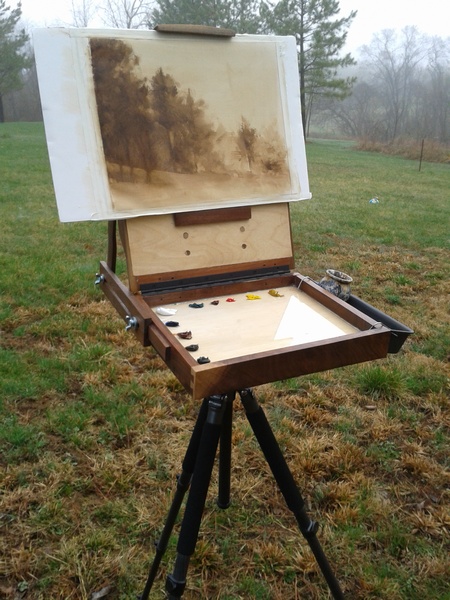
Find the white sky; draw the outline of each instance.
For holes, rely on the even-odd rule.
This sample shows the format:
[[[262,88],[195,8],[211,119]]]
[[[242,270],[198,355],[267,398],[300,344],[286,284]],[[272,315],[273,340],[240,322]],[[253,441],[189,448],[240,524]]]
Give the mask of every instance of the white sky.
[[[342,16],[348,16],[352,10],[357,10],[357,14],[349,29],[347,39],[348,51],[354,52],[363,45],[371,42],[373,35],[378,33],[385,29],[391,29],[400,30],[407,26],[416,26],[421,33],[432,36],[438,36],[445,39],[450,37],[450,24],[447,0],[427,0],[423,2],[411,0],[339,0]]]
[[[416,25],[420,32],[429,35],[435,35],[445,38],[450,37],[450,25],[447,0],[428,0],[424,2],[415,2],[411,0],[340,0],[341,13],[345,16],[352,10],[357,10],[358,14],[349,29],[347,50],[355,53],[360,46],[370,43],[373,35],[385,29],[394,29],[401,30],[404,26]],[[72,21],[72,0],[22,0],[22,15],[25,22],[30,28],[38,26],[59,26],[70,25]],[[8,5],[15,6],[18,2],[11,0]],[[74,0],[76,5],[79,0]]]

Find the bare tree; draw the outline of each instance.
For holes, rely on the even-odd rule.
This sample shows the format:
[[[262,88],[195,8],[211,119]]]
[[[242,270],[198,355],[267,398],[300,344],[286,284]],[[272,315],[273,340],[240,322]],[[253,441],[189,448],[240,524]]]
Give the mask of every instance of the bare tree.
[[[433,134],[441,142],[445,143],[449,141],[450,133],[450,42],[445,42],[439,38],[432,38],[428,58],[428,74],[430,79],[428,105],[430,115],[434,126]]]
[[[381,102],[385,122],[384,141],[392,141],[397,137],[406,121],[414,81],[419,66],[426,54],[426,48],[423,38],[415,27],[407,27],[402,30],[400,38],[395,30],[384,30],[379,34],[375,36],[371,44],[363,47],[363,54],[367,71],[372,75],[372,85],[383,90]]]
[[[354,138],[370,140],[378,139],[384,135],[384,121],[381,106],[382,90],[368,83],[361,78],[355,85],[351,95],[342,101],[337,101],[333,99],[323,101],[324,112],[329,116],[330,121],[335,124],[344,135]],[[323,123],[323,115],[321,119]]]
[[[72,0],[71,7],[72,14],[73,20],[73,25],[80,28],[89,26],[89,23],[97,11],[97,7],[94,3],[94,0]]]
[[[355,73],[357,81],[352,94],[341,102],[330,100],[322,102],[320,120],[321,126],[327,119],[327,125],[337,126],[340,133],[366,141],[390,143],[397,138],[421,140],[426,137],[447,145],[450,141],[450,39],[432,38],[421,35],[414,28],[408,28],[400,34],[393,31],[384,31],[377,35],[371,45],[364,47],[364,60]]]
[[[147,0],[106,0],[103,10],[104,14],[104,21],[106,25],[116,28],[134,29],[138,29],[146,26],[151,3]]]

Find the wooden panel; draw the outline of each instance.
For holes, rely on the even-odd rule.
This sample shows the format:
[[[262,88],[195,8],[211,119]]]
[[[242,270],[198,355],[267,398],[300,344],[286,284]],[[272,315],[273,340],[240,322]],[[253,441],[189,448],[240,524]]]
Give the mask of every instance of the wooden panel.
[[[224,222],[231,222],[247,220],[251,218],[251,206],[245,206],[243,207],[238,207],[219,209],[215,209],[177,213],[173,215],[175,225],[179,227],[181,226],[200,225]]]
[[[248,264],[257,261],[289,257],[293,255],[288,203],[263,205],[252,207],[251,219],[247,221],[238,221],[181,227],[175,226],[172,215],[162,215],[136,218],[121,222],[121,234],[127,257],[128,270],[131,288],[136,287],[135,278],[149,274],[191,272],[200,269],[212,269],[226,265]]]
[[[321,303],[314,300],[307,294],[290,285],[273,291],[278,295],[271,295],[268,290],[256,290],[251,293],[245,292],[235,293],[230,297],[207,296],[199,300],[197,309],[193,308],[191,302],[187,301],[164,305],[165,309],[174,312],[173,318],[159,317],[162,322],[169,320],[177,322],[179,327],[165,328],[169,337],[181,331],[188,330],[192,332],[192,342],[200,347],[193,355],[195,359],[205,355],[213,362],[265,352],[276,352],[281,349],[344,336],[358,332],[357,328],[347,322]]]
[[[378,331],[368,331],[326,343],[320,342],[297,347],[278,350],[275,354],[268,352],[246,357],[245,359],[224,361],[193,367],[193,378],[191,390],[194,398],[200,398],[219,393],[226,393],[232,390],[238,390],[263,384],[344,366],[382,358],[386,356],[390,333],[386,328]]]
[[[165,362],[169,361],[170,357],[171,345],[167,338],[163,336],[159,330],[154,326],[150,324],[148,328],[148,333],[150,342],[155,349],[161,357]]]

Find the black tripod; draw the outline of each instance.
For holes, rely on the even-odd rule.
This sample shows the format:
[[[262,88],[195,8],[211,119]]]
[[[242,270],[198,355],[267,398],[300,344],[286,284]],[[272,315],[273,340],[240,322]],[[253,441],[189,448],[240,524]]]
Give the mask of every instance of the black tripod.
[[[166,599],[171,600],[181,598],[184,592],[189,561],[194,552],[218,446],[220,440],[220,448],[218,505],[222,508],[229,507],[230,500],[231,443],[233,402],[235,396],[235,392],[225,395],[208,397],[203,402],[182,465],[182,471],[178,478],[176,491],[160,538],[156,546],[156,554],[150,570],[146,585],[140,599],[147,600],[185,495],[190,486],[177,546],[177,553],[173,573],[168,576],[166,582]],[[250,389],[238,392],[248,420],[287,504],[288,508],[293,512],[300,530],[310,547],[335,600],[343,600],[343,593],[316,536],[318,524],[310,519],[306,512],[303,499],[296,485],[263,410]]]

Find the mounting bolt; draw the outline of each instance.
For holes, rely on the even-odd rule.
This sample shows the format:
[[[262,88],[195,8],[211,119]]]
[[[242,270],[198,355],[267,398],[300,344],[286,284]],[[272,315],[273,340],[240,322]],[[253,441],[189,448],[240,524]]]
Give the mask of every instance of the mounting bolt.
[[[125,329],[126,331],[137,330],[139,325],[137,318],[132,316],[126,315],[125,319],[127,324],[126,325]]]
[[[94,285],[99,286],[97,285],[101,285],[100,284],[105,282],[105,278],[104,275],[97,273],[96,274],[96,279],[95,277]]]

